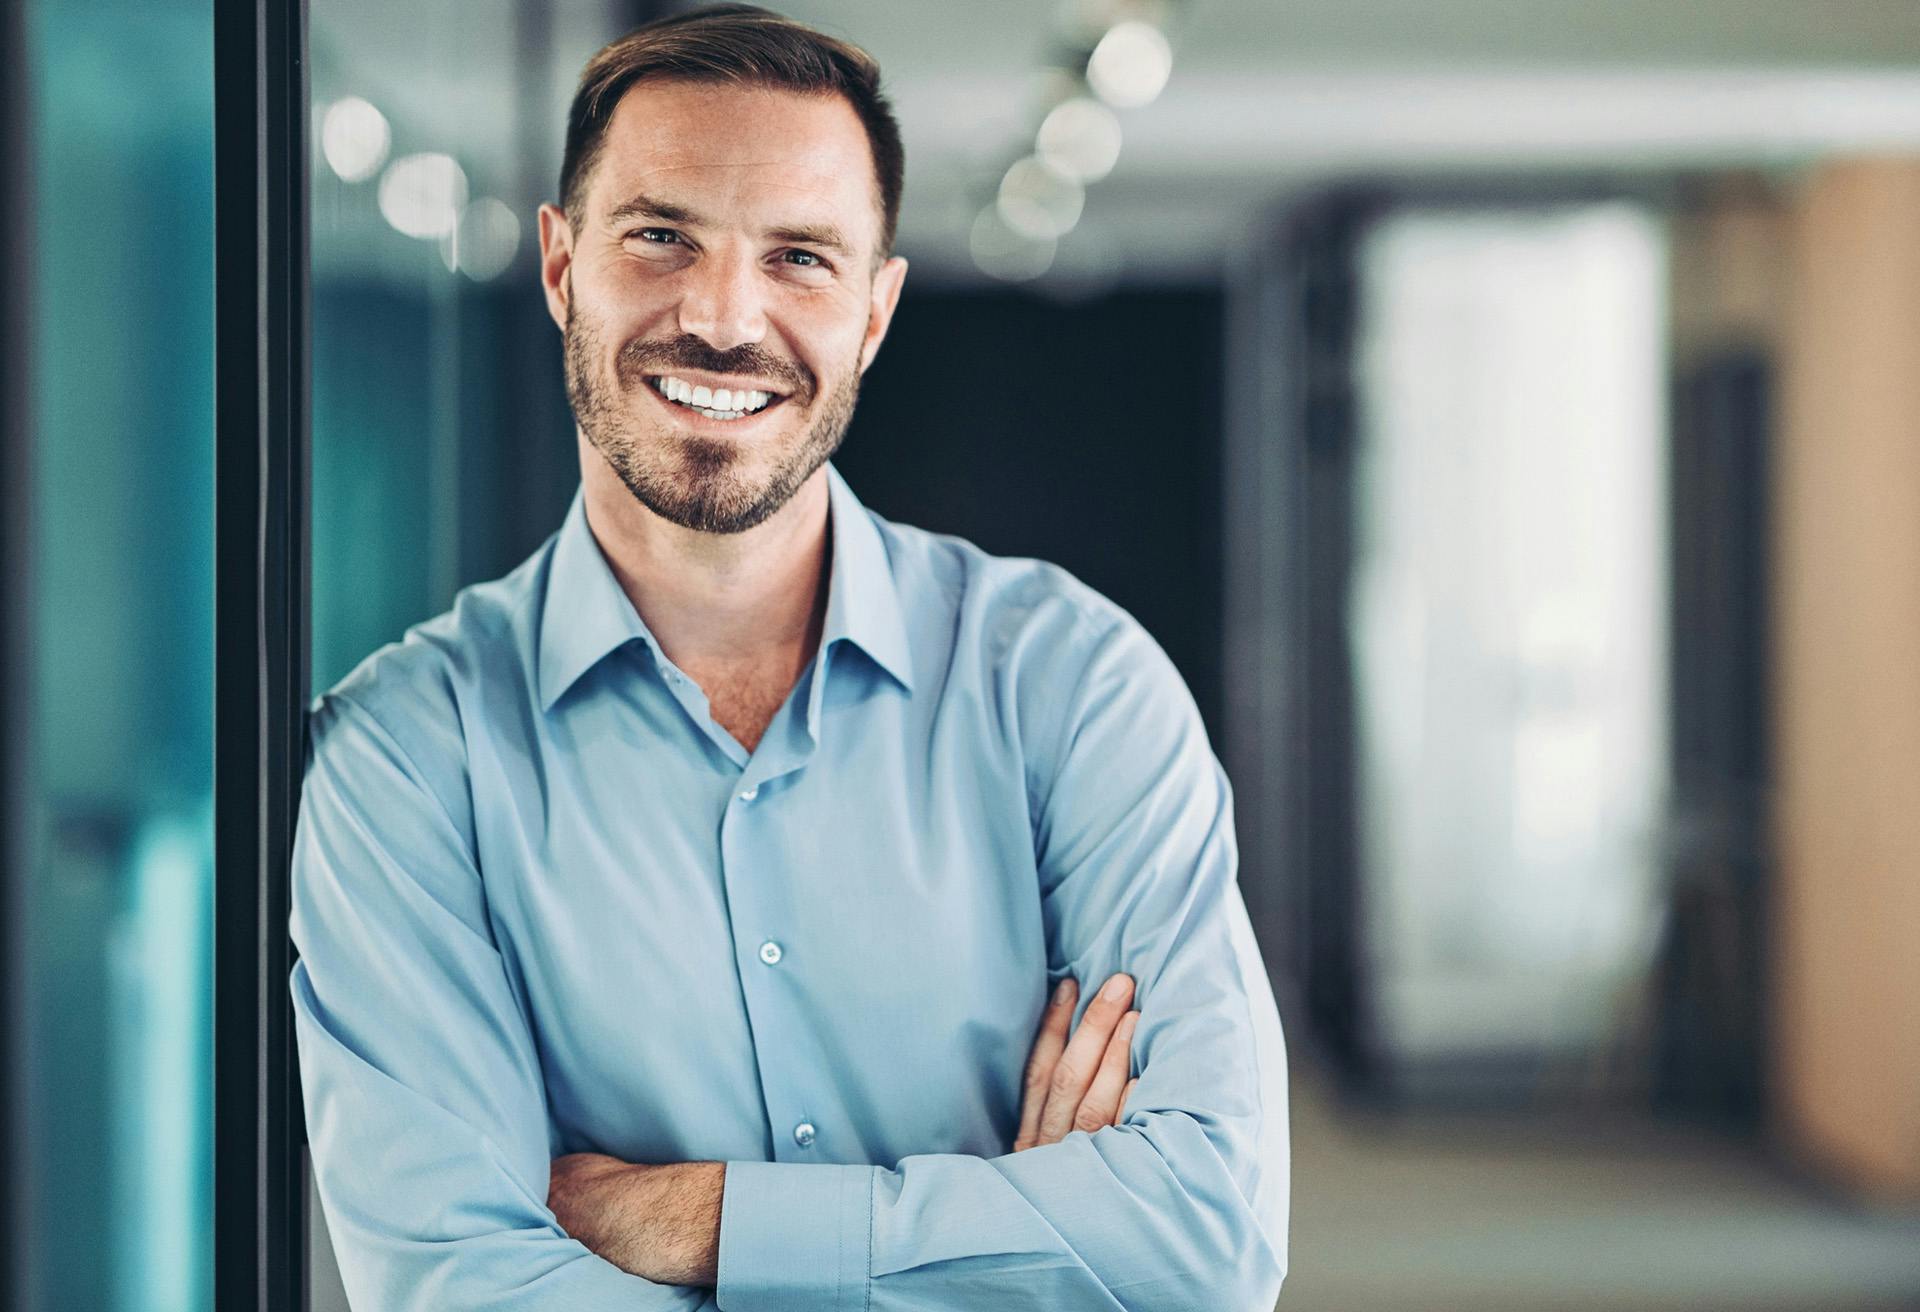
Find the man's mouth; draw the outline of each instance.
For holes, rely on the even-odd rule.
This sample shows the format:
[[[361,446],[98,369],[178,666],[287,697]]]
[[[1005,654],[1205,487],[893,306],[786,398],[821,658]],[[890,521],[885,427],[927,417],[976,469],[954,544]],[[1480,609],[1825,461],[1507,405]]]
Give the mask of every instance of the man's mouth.
[[[711,419],[736,420],[756,414],[786,399],[784,394],[765,390],[716,388],[693,384],[672,374],[647,377],[648,385],[669,402]]]

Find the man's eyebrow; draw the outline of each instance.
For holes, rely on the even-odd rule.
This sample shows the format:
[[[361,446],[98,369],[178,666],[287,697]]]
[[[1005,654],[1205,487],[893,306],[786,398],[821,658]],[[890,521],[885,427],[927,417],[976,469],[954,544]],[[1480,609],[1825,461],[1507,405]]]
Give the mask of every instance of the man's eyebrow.
[[[771,230],[767,235],[781,241],[826,248],[844,257],[852,254],[850,243],[837,227],[824,225],[788,227]]]
[[[699,226],[704,222],[696,213],[676,204],[637,193],[608,212],[607,221],[615,224],[634,218],[655,218],[668,222]]]
[[[710,226],[709,221],[685,206],[637,193],[608,212],[607,223],[616,225],[636,218],[647,218],[695,227]],[[852,246],[843,232],[832,224],[803,225],[772,229],[765,235],[783,242],[822,247],[844,257],[851,256]]]

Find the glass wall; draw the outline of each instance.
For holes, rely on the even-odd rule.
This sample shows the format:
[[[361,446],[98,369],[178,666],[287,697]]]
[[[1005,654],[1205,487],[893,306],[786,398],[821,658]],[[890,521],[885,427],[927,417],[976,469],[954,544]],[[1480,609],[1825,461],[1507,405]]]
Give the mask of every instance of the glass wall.
[[[555,190],[567,100],[583,59],[613,34],[614,7],[599,0],[491,0],[390,5],[379,0],[310,0],[312,271],[311,689],[318,695],[411,625],[448,609],[459,587],[508,572],[559,526],[579,476],[562,379],[558,333],[548,316],[537,278],[537,205]],[[344,1310],[345,1299],[317,1196],[310,1196],[310,1301],[315,1312]]]
[[[39,1308],[169,1312],[210,1307],[212,470],[212,6],[209,0],[102,0],[83,6],[28,0],[37,214],[34,360],[35,520],[36,771],[29,798],[41,862],[27,888],[31,1029],[29,1197],[33,1198]]]
[[[459,586],[506,572],[559,524],[578,475],[559,367],[558,336],[546,314],[537,283],[537,204],[553,190],[569,82],[546,77],[558,41],[573,67],[608,35],[605,7],[595,2],[547,8],[517,0],[396,7],[370,0],[313,0],[309,7],[313,136],[312,185],[312,687],[322,692],[407,625],[445,610]]]

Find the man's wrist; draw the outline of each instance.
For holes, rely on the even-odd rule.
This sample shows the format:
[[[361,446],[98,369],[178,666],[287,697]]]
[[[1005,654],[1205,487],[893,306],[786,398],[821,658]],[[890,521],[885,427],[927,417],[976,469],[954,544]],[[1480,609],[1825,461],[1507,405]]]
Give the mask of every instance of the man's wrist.
[[[720,1226],[726,1167],[725,1162],[703,1161],[631,1168],[642,1173],[637,1185],[645,1200],[641,1230],[649,1241],[645,1277],[659,1283],[712,1287],[716,1283]]]
[[[635,1275],[663,1284],[712,1286],[716,1283],[720,1218],[726,1168],[723,1162],[696,1162],[661,1165],[629,1164],[601,1154],[576,1154],[554,1160],[548,1202],[565,1232],[602,1258]]]

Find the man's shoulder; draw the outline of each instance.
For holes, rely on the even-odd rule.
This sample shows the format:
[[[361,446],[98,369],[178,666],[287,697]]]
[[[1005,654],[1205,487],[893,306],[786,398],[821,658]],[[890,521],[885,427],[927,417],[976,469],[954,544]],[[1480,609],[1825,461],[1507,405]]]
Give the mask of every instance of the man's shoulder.
[[[1205,739],[1189,689],[1162,647],[1126,609],[1058,565],[1033,558],[995,555],[962,538],[882,522],[904,603],[914,610],[928,642],[942,644],[954,665],[942,685],[979,698],[1025,760],[1035,807],[1043,807],[1070,748],[1093,725],[1118,726],[1119,739],[1137,745],[1144,759],[1163,761]],[[937,592],[941,611],[929,614],[924,598]]]
[[[1125,687],[1128,701],[1148,704],[1184,720],[1193,704],[1186,684],[1158,642],[1129,612],[1061,566],[1035,558],[995,555],[960,537],[880,521],[904,607],[909,613],[916,643],[925,642],[944,665],[944,686],[971,690],[1005,715],[1013,735],[1031,748],[1059,741],[1102,705],[1116,704],[1116,690]]]
[[[422,768],[465,759],[464,711],[481,695],[494,696],[527,686],[535,611],[543,582],[550,541],[507,575],[463,588],[446,611],[408,627],[400,638],[373,651],[312,703],[310,724],[314,751],[322,750],[329,730],[344,719],[355,718],[368,722]]]
[[[1127,611],[1060,565],[1033,557],[995,554],[962,537],[892,522],[875,514],[904,604],[910,607],[936,603],[960,640],[985,644],[989,656],[1002,657],[1035,641],[1056,647],[1090,645],[1122,628],[1139,628]]]

